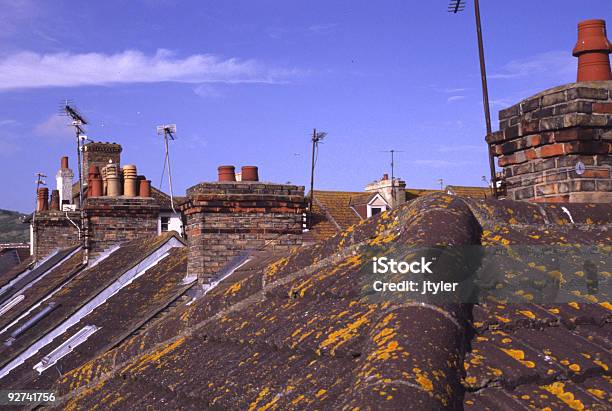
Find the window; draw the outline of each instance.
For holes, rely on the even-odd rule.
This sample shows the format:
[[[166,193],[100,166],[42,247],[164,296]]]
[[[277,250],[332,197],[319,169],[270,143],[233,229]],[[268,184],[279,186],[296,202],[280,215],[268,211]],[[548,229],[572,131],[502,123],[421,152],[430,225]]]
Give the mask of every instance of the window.
[[[161,232],[165,232],[169,231],[169,229],[170,217],[165,216],[161,216],[163,217],[160,217],[160,226]]]
[[[378,214],[382,212],[383,210],[382,208],[378,207],[372,207],[371,210],[371,215],[373,216]]]

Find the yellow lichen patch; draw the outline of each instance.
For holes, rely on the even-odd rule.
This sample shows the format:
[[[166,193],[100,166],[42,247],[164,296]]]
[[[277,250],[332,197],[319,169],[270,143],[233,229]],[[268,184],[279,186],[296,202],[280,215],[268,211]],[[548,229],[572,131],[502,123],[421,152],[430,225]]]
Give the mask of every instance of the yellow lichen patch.
[[[227,289],[224,294],[227,295],[232,295],[239,291],[241,288],[241,283],[239,282],[237,282]]]
[[[606,394],[605,391],[598,389],[591,388],[586,390],[588,391],[588,392],[596,397],[601,400],[605,399]]]
[[[516,360],[517,361],[528,368],[533,368],[535,367],[535,363],[531,361],[525,360],[525,355],[523,350],[511,349],[500,348],[500,350]]]
[[[593,362],[601,367],[606,371],[608,371],[609,368],[608,365],[599,360],[593,360]]]
[[[561,382],[555,382],[551,384],[543,386],[541,388],[551,393],[561,400],[571,408],[575,410],[584,410],[584,404],[579,400],[575,398],[573,393],[565,390],[565,384]]]
[[[571,364],[569,367],[572,371],[577,372],[581,371],[580,370],[580,366],[577,364]]]
[[[173,351],[184,343],[186,337],[180,337],[174,342],[169,344],[162,348],[152,351],[152,352],[142,356],[138,360],[138,362],[130,366],[125,369],[127,371],[132,369],[134,373],[140,371],[148,366],[148,365],[157,361],[164,356],[168,354]]]
[[[603,302],[599,303],[599,305],[608,310],[611,310],[612,312],[612,304],[610,304],[610,303],[606,301],[607,302]]]
[[[576,302],[569,302],[568,305],[577,310],[580,310],[580,307],[578,303]]]
[[[466,383],[472,386],[474,386],[475,385],[477,381],[476,377],[470,376],[469,376],[465,378]]]
[[[265,274],[266,277],[271,277],[273,276],[289,262],[288,258],[284,257],[269,265],[266,269]]]
[[[416,372],[416,380],[422,388],[423,388],[430,393],[433,389],[433,384],[431,380],[426,376],[426,374],[420,372]]]
[[[330,333],[325,340],[320,343],[319,347],[323,348],[331,346],[331,353],[334,353],[336,349],[358,335],[359,328],[369,322],[369,316],[376,311],[376,306],[374,305],[366,312],[361,314],[356,320],[344,327]]]
[[[324,389],[320,389],[315,395],[315,397],[320,398],[325,395],[325,393],[328,391]]]
[[[519,312],[526,317],[531,319],[535,319],[536,317],[533,312],[532,312],[528,310],[520,310]]]
[[[270,389],[266,387],[261,390],[256,398],[249,406],[249,411],[252,411],[256,409],[259,402],[263,400],[264,397],[269,393]]]
[[[495,317],[500,321],[504,323],[509,323],[511,320],[507,318],[499,316],[496,315]]]
[[[548,311],[553,314],[559,314],[560,312],[561,311],[557,308],[549,308]]]

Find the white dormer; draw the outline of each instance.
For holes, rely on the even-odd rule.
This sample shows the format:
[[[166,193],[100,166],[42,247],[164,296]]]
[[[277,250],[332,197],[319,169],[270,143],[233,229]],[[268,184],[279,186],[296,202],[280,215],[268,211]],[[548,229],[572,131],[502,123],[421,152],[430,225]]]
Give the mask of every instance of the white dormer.
[[[367,205],[367,219],[373,216],[388,210],[390,207],[381,194],[378,193],[370,199]]]

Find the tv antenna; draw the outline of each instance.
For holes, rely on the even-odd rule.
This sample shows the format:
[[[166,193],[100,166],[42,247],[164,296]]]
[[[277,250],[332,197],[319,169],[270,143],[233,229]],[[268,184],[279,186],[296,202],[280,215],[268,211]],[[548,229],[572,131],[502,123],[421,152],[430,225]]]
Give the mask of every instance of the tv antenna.
[[[475,16],[480,66],[482,90],[484,111],[486,127],[487,137],[492,133],[487,80],[482,33],[482,29],[480,13],[479,0],[474,0]],[[488,144],[489,163],[491,178],[491,190],[494,198],[497,198],[496,181],[496,175],[493,149],[491,144]],[[451,0],[448,6],[448,12],[455,14],[465,9],[465,4],[464,0]]]
[[[443,191],[444,189],[444,180],[441,178],[440,178],[437,180],[440,185],[440,190]]]
[[[77,151],[79,186],[79,208],[83,211],[83,177],[84,173],[83,168],[83,158],[82,154],[84,143],[87,138],[85,131],[84,126],[88,124],[87,120],[84,117],[70,100],[65,100],[61,108],[61,113],[71,118],[72,120],[71,126],[74,127],[77,145]],[[80,223],[83,224],[82,218]]]
[[[174,207],[173,196],[172,180],[170,164],[169,147],[168,140],[175,140],[176,128],[176,124],[167,124],[165,125],[161,125],[156,127],[157,135],[164,135],[165,150],[165,154],[164,165],[162,170],[162,174],[160,180],[160,189],[162,184],[163,178],[167,164],[168,172],[168,178],[170,194],[170,198],[172,211],[176,214],[176,211]]]
[[[314,194],[314,175],[315,167],[318,157],[319,143],[327,136],[327,132],[318,132],[314,127],[311,139],[312,143],[311,171],[310,186],[310,190],[309,205],[308,209],[311,217],[312,215],[312,209]],[[312,224],[312,217],[310,222]]]
[[[392,195],[393,201],[395,204],[396,200],[395,191],[394,182],[395,184],[394,177],[394,169],[395,165],[394,158],[395,153],[403,153],[404,151],[392,149],[390,150],[386,150],[380,151],[386,153],[390,153],[391,159],[391,164],[390,162],[391,170],[391,181]]]

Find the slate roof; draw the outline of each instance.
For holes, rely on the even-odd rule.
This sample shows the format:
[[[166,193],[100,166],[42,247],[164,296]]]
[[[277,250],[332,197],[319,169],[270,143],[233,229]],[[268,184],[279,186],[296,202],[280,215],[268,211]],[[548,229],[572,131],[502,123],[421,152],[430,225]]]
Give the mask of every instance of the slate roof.
[[[185,294],[195,283],[183,283],[186,272],[187,250],[180,238],[169,232],[156,237],[137,239],[124,244],[98,260],[92,260],[88,266],[83,264],[83,251],[73,248],[71,254],[63,262],[44,272],[35,283],[25,281],[14,291],[14,295],[22,294],[26,298],[0,317],[0,376],[5,368],[26,353],[32,353],[20,363],[16,363],[9,373],[0,379],[0,388],[49,388],[64,373],[107,351],[131,335],[144,329],[151,323],[160,319],[173,304],[184,302]],[[86,340],[57,361],[55,365],[39,374],[33,367],[82,329],[92,325],[98,327],[97,331]],[[15,338],[11,338],[15,331],[32,320],[52,303],[56,307]],[[47,339],[49,335],[64,326],[68,327],[37,350],[32,351],[33,346]],[[81,317],[75,317],[78,311],[97,299],[101,303],[90,311],[85,311]],[[124,286],[113,294],[107,291],[118,285],[119,278]],[[140,275],[130,280],[123,275],[131,270]],[[70,318],[75,318],[75,323],[65,323]]]
[[[489,301],[475,305],[440,303],[434,299],[423,302],[374,301],[364,298],[361,268],[370,263],[371,247],[430,246],[492,246],[563,244],[611,244],[612,206],[587,204],[547,205],[506,201],[466,199],[434,193],[360,223],[323,242],[282,255],[263,254],[251,260],[202,297],[177,308],[142,332],[67,374],[55,386],[62,397],[57,407],[71,409],[140,409],[144,407],[246,409],[405,409],[408,405],[415,409],[526,409],[530,406],[554,409],[610,409],[610,303],[579,293],[571,303],[548,305],[531,302],[526,288],[523,304],[514,305]],[[466,269],[472,269],[475,262],[466,260]],[[502,280],[513,273],[501,272]]]

